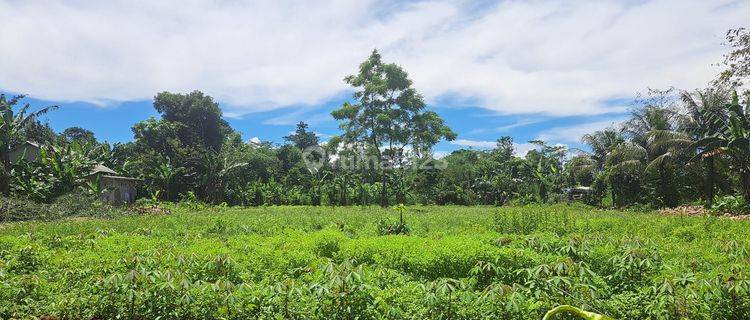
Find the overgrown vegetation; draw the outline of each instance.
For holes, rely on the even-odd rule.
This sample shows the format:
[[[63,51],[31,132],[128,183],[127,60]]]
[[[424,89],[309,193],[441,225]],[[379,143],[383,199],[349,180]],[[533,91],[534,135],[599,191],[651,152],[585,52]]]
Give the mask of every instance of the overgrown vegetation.
[[[161,118],[151,118],[133,125],[134,141],[122,144],[99,143],[91,131],[73,126],[59,135],[37,119],[54,106],[29,113],[29,106],[20,106],[22,97],[0,98],[3,121],[0,125],[1,193],[51,203],[56,198],[86,185],[90,166],[99,162],[123,175],[144,179],[139,196],[174,202],[189,194],[206,203],[250,206],[269,205],[355,205],[426,204],[501,205],[508,203],[551,203],[567,198],[567,190],[576,187],[590,187],[582,200],[591,205],[620,208],[633,206],[668,207],[701,202],[717,211],[746,212],[727,205],[727,197],[740,196],[750,204],[750,93],[741,90],[747,74],[748,30],[729,30],[727,41],[732,50],[725,58],[726,70],[706,89],[691,91],[673,89],[648,91],[633,102],[631,117],[620,126],[591,133],[582,137],[589,150],[570,150],[541,141],[530,141],[537,147],[523,156],[516,155],[511,137],[500,137],[494,150],[458,150],[439,160],[432,158],[432,147],[439,141],[457,138],[441,117],[428,109],[401,66],[384,62],[375,50],[346,81],[354,90],[353,98],[331,114],[340,124],[341,134],[323,144],[303,121],[282,145],[246,142],[224,121],[218,103],[199,91],[183,94],[164,92],[155,95],[154,106]],[[9,151],[29,139],[44,145],[40,161],[10,163]],[[96,186],[89,186],[90,193],[98,192]]]
[[[531,206],[510,208],[434,206],[405,207],[404,218],[410,229],[409,235],[381,235],[377,221],[397,218],[399,213],[389,208],[269,207],[241,209],[169,205],[172,215],[141,215],[102,220],[96,219],[14,223],[0,228],[0,319],[53,316],[59,319],[159,319],[245,319],[249,318],[366,319],[539,319],[557,305],[569,305],[617,319],[744,319],[750,317],[750,296],[747,278],[748,222],[708,217],[681,217],[617,211],[597,211],[585,206]]]

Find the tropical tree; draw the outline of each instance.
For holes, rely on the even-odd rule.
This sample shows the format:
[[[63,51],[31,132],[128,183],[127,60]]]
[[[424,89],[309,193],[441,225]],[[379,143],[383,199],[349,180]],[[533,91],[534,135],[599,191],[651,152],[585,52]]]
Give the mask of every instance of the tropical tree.
[[[698,141],[715,135],[720,131],[719,122],[713,120],[715,113],[722,114],[725,107],[729,100],[728,91],[718,88],[711,88],[704,90],[697,90],[693,92],[682,91],[681,98],[686,110],[685,115],[680,120],[680,131],[688,134],[693,141]],[[701,157],[697,160],[701,161],[703,174],[703,198],[707,207],[711,207],[714,197],[716,186],[719,179],[716,162],[721,159],[715,157]],[[692,144],[691,151],[695,152],[696,146]],[[704,151],[704,148],[700,148],[698,152]]]
[[[164,159],[160,158],[155,158],[156,162],[151,164],[145,172],[146,183],[148,184],[154,194],[159,196],[162,200],[175,200],[180,189],[180,184],[184,183],[184,179],[188,172],[187,168],[180,166],[176,166],[172,164],[169,158]]]
[[[720,84],[735,88],[740,87],[745,84],[746,79],[750,76],[750,31],[745,28],[729,29],[725,37],[728,45],[731,49],[724,57],[723,65],[725,66],[725,70],[720,75],[716,82]]]
[[[218,104],[210,97],[199,91],[194,91],[188,94],[179,94],[164,92],[157,94],[154,99],[154,107],[162,116],[162,120],[173,124],[177,136],[183,145],[201,149],[207,148],[218,152],[226,137],[232,130],[226,121],[222,119],[222,113]]]
[[[85,186],[87,181],[91,174],[91,170],[95,163],[91,158],[86,146],[75,143],[58,146],[47,146],[41,149],[38,161],[32,162],[22,160],[12,166],[12,179],[11,186],[14,193],[24,195],[41,202],[49,202],[57,197],[70,192],[79,187]]]
[[[706,110],[705,115],[717,128],[716,132],[696,142],[695,146],[698,148],[698,154],[692,158],[693,162],[704,158],[725,156],[731,160],[733,170],[738,174],[741,191],[746,202],[750,204],[750,120],[747,115],[750,114],[750,94],[748,94],[744,108],[740,103],[736,90],[732,95],[731,103],[725,109],[723,114],[716,110],[710,111]]]
[[[76,141],[80,143],[96,144],[97,140],[94,133],[92,131],[79,127],[71,127],[66,129],[62,132],[61,136],[65,141],[70,142]]]
[[[625,138],[620,131],[613,128],[607,128],[588,134],[584,134],[581,139],[582,142],[590,147],[592,151],[585,154],[594,161],[597,169],[601,170],[603,169],[608,156],[616,147],[625,142]]]
[[[308,131],[308,124],[301,121],[296,125],[296,129],[294,133],[284,137],[285,141],[289,142],[296,146],[296,147],[300,149],[304,149],[309,147],[318,145],[319,141],[318,137],[314,132]]]
[[[221,203],[224,199],[224,193],[230,180],[238,174],[240,169],[248,165],[246,162],[235,162],[236,160],[221,153],[207,152],[198,159],[196,164],[191,167],[195,170],[192,174],[197,175],[198,185],[199,189],[206,200],[213,203]]]
[[[652,185],[655,191],[654,200],[659,207],[663,206],[674,207],[679,204],[679,193],[677,189],[681,185],[675,178],[681,160],[684,156],[687,149],[693,142],[688,135],[682,132],[670,130],[653,130],[647,133],[647,152],[649,156],[649,161],[645,168],[645,172],[655,178],[657,182]]]
[[[537,140],[528,141],[538,147],[528,152],[526,156],[527,165],[532,168],[534,179],[537,184],[537,190],[539,198],[542,202],[547,202],[550,193],[558,193],[562,191],[564,179],[562,173],[564,159],[568,152],[567,147],[560,145],[548,145],[545,141]]]
[[[378,51],[374,50],[367,60],[360,65],[358,74],[346,77],[345,81],[355,89],[354,95],[355,103],[346,103],[340,108],[332,112],[333,117],[340,122],[340,128],[344,131],[343,135],[331,140],[331,144],[359,148],[367,156],[375,156],[377,160],[374,171],[379,171],[381,186],[381,205],[388,206],[388,197],[389,171],[393,168],[403,169],[409,156],[414,155],[419,156],[430,152],[432,147],[441,139],[453,140],[456,135],[445,124],[442,118],[432,111],[425,111],[426,106],[422,97],[412,86],[412,82],[405,71],[396,64],[383,62]]]
[[[650,89],[647,95],[636,100],[636,107],[631,112],[631,117],[623,125],[623,131],[635,145],[641,146],[637,153],[645,151],[644,168],[644,185],[653,192],[646,194],[652,196],[651,201],[658,206],[665,205],[671,207],[676,206],[679,201],[679,186],[676,182],[676,173],[679,154],[693,142],[683,133],[676,131],[679,115],[676,102],[677,96],[672,88],[665,90],[658,90]],[[623,150],[635,151],[631,147]]]
[[[612,200],[615,207],[621,207],[638,202],[641,197],[641,188],[643,180],[643,173],[647,159],[647,151],[641,145],[630,142],[625,142],[618,145],[613,151],[608,154],[605,166],[607,171],[606,176],[612,192]]]
[[[0,194],[8,195],[10,191],[10,152],[13,144],[18,142],[17,139],[21,131],[30,123],[51,110],[57,108],[57,106],[48,106],[29,113],[30,106],[28,103],[23,105],[15,114],[13,108],[26,96],[22,95],[18,95],[7,99],[4,94],[0,94]]]

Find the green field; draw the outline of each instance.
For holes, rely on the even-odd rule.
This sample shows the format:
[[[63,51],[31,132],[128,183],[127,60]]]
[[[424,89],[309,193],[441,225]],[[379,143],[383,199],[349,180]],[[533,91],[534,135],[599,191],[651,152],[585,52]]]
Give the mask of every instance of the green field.
[[[172,214],[128,216],[109,219],[81,218],[61,221],[13,223],[0,226],[0,319],[51,317],[62,319],[284,319],[540,319],[549,308],[565,303],[621,319],[750,319],[750,298],[746,279],[750,222],[710,217],[660,216],[654,213],[602,211],[580,206],[559,205],[516,207],[408,207],[404,214],[409,231],[407,235],[382,235],[400,216],[393,208],[265,207],[254,208],[172,207]]]

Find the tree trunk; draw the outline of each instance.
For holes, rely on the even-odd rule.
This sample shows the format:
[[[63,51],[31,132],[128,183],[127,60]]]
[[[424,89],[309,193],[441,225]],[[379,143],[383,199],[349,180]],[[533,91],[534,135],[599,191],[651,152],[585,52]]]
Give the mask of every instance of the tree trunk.
[[[714,197],[715,183],[715,177],[716,175],[714,163],[714,157],[709,157],[704,160],[704,168],[706,171],[705,193],[704,195],[706,207],[709,208],[712,206]]]
[[[10,126],[13,126],[14,114],[11,105],[8,105],[3,97],[0,106],[0,123],[3,123],[3,129],[0,133],[0,166],[2,166],[0,173],[0,194],[8,196],[10,193],[10,148],[11,140]]]
[[[741,174],[741,182],[742,190],[746,204],[750,204],[750,171],[742,171]]]
[[[381,195],[381,207],[388,207],[388,203],[387,184],[387,169],[384,168],[382,174],[382,179],[381,184],[382,182]]]
[[[10,192],[10,154],[9,150],[8,145],[0,146],[0,164],[3,168],[0,168],[0,194],[8,196]]]

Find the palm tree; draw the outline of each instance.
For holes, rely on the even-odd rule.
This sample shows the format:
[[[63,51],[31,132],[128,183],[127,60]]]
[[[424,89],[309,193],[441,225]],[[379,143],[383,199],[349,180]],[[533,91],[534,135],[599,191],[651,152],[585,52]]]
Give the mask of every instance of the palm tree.
[[[646,149],[637,143],[627,142],[623,142],[618,145],[607,155],[604,167],[606,168],[606,177],[612,189],[612,196],[613,204],[617,207],[621,207],[636,202],[640,197],[642,179],[648,154]]]
[[[674,207],[679,203],[679,194],[675,185],[675,171],[679,157],[684,154],[684,150],[693,143],[690,137],[681,132],[675,131],[680,116],[673,104],[674,98],[670,90],[665,91],[655,91],[650,98],[643,101],[644,105],[631,111],[631,119],[625,122],[623,130],[630,138],[632,142],[640,147],[637,153],[641,156],[646,155],[642,160],[644,177],[651,179],[649,185],[653,187],[656,205]],[[630,148],[631,151],[636,149]]]
[[[647,153],[649,161],[644,170],[647,174],[655,174],[657,181],[655,185],[656,200],[660,201],[659,205],[665,205],[669,207],[676,207],[679,203],[679,195],[676,189],[674,178],[674,173],[681,157],[694,142],[686,133],[670,130],[653,130],[647,133],[646,138]]]
[[[735,90],[732,95],[731,103],[727,107],[722,110],[704,110],[704,116],[714,125],[717,130],[713,133],[694,143],[699,153],[690,160],[695,161],[706,158],[712,158],[720,156],[725,156],[731,160],[732,167],[739,173],[740,183],[742,193],[746,202],[750,204],[750,119],[747,118],[750,111],[750,93],[748,93],[747,104],[744,108],[740,105],[738,96]]]
[[[18,95],[8,99],[4,94],[0,94],[0,194],[8,195],[10,191],[10,153],[12,144],[15,143],[22,129],[26,127],[32,121],[53,109],[57,108],[57,106],[48,106],[33,112],[28,112],[31,106],[27,103],[14,115],[13,107],[25,97],[24,95]]]
[[[598,169],[603,169],[605,163],[608,155],[611,152],[619,145],[625,141],[625,139],[621,133],[613,128],[607,128],[590,134],[586,134],[581,137],[581,141],[589,146],[593,150],[587,155],[596,162]]]
[[[698,90],[692,93],[686,91],[682,92],[681,97],[687,112],[680,120],[680,131],[684,132],[691,136],[691,140],[698,141],[714,135],[719,132],[720,128],[712,119],[712,113],[719,112],[727,105],[728,100],[728,91],[719,89],[707,89],[702,91]],[[716,157],[701,157],[698,159],[702,162],[704,174],[704,200],[707,207],[711,207],[714,196],[715,186],[718,179],[715,161]],[[691,149],[695,151],[695,144]]]

